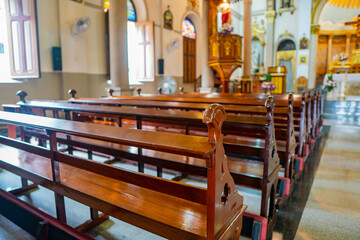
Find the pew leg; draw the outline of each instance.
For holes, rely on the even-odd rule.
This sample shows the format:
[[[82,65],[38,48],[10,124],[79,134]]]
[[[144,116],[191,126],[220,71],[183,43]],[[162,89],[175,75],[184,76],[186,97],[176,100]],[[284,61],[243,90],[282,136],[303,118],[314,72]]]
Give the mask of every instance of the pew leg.
[[[46,147],[46,140],[44,139],[40,139],[39,137],[38,142],[38,146],[42,147]]]
[[[138,150],[139,161],[138,162],[138,171],[142,173],[144,173],[144,163],[142,163],[142,158],[141,160],[142,156],[142,150],[140,147]]]
[[[170,180],[174,181],[179,181],[187,177],[189,175],[184,173],[180,173],[178,174]]]
[[[57,193],[55,193],[55,199],[56,209],[57,219],[62,222],[65,223],[66,223],[66,219],[65,204],[64,196]]]
[[[28,191],[33,189],[38,188],[38,185],[34,183],[30,184],[29,184],[27,179],[23,178],[21,178],[22,187],[14,189],[7,191],[10,193],[17,196],[22,194]]]
[[[142,173],[144,173],[144,164],[139,162],[138,165],[138,171]]]
[[[68,153],[71,155],[73,155],[73,147],[69,145],[68,146]],[[69,142],[71,140],[71,136],[69,135],[66,136],[66,137]]]
[[[43,239],[48,239],[48,237],[49,223],[46,221],[43,221],[39,222],[37,230],[36,239],[42,240]]]
[[[88,159],[93,160],[93,152],[90,150],[87,151],[88,155]]]
[[[162,178],[162,175],[163,171],[161,167],[157,167],[157,176],[161,178]]]
[[[96,209],[90,208],[90,215],[91,219],[76,227],[76,229],[82,232],[86,232],[99,225],[109,219],[109,215],[102,213],[103,214],[99,214],[99,213]]]

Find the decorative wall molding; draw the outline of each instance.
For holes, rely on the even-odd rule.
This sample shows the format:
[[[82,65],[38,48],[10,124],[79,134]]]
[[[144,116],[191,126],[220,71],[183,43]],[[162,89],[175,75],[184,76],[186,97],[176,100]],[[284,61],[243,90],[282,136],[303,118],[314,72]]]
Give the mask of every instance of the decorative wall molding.
[[[273,10],[269,11],[266,11],[265,14],[266,19],[267,23],[274,23],[276,15],[276,12]]]

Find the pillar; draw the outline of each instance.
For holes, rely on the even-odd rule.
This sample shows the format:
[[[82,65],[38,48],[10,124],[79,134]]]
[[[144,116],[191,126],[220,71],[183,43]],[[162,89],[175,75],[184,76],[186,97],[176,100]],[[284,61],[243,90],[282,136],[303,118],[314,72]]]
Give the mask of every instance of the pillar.
[[[271,11],[266,11],[265,14],[267,24],[266,29],[267,30],[266,37],[266,52],[265,57],[266,55],[265,64],[265,69],[269,69],[267,68],[270,67],[274,66],[274,61],[273,63],[274,55],[274,23],[276,14],[274,10],[269,10]]]
[[[311,28],[310,47],[310,51],[309,68],[309,75],[308,88],[310,89],[315,88],[316,80],[316,72],[317,60],[316,62],[317,53],[318,39],[320,27],[319,25],[312,25]]]
[[[111,4],[109,12],[109,39],[110,61],[110,70],[111,88],[115,91],[114,94],[115,95],[125,94],[126,95],[130,94],[128,79],[128,70],[127,47],[127,0],[117,0],[115,1],[111,1]]]
[[[252,37],[251,26],[251,6],[252,0],[244,0],[244,47],[243,68],[243,74],[241,82],[241,86],[247,85],[251,84],[251,41]],[[246,90],[242,89],[241,92],[244,93],[248,93],[248,89],[252,90],[252,86]]]
[[[332,63],[332,45],[333,35],[328,35],[328,51],[327,55],[328,61],[328,68],[327,68],[329,71]]]
[[[202,64],[201,85],[200,92],[211,92],[211,90],[214,86],[214,76],[212,71],[208,64],[209,58],[209,38],[208,40],[209,32],[208,24],[209,14],[209,0],[204,0],[203,2],[202,15],[202,27],[201,36],[202,59],[201,57]]]
[[[346,57],[347,55],[350,59],[350,50],[351,38],[351,34],[346,34],[346,46],[345,51]]]
[[[264,67],[265,55],[265,42],[261,42],[262,49],[261,54],[262,57],[260,67],[260,73],[264,73],[265,71]]]

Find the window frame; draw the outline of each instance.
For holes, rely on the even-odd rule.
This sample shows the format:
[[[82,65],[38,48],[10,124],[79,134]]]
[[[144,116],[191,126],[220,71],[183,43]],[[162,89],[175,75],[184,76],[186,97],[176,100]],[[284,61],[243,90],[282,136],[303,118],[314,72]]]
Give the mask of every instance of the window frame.
[[[41,78],[40,64],[39,41],[37,11],[37,0],[28,0],[29,2],[30,16],[23,16],[23,0],[15,0],[18,11],[18,15],[16,16],[11,16],[10,9],[9,0],[4,0],[5,4],[5,8],[7,25],[7,31],[9,48],[10,66],[11,79],[22,79]],[[33,67],[30,71],[26,69],[26,58],[28,57],[26,52],[25,33],[25,29],[22,25],[20,28],[20,52],[20,71],[15,71],[15,62],[13,40],[13,36],[11,24],[16,21],[23,25],[26,20],[30,21],[30,29],[32,34],[31,39],[31,55]]]
[[[146,29],[144,28],[148,27],[150,28],[149,33],[149,41],[144,40],[143,42],[138,42],[138,46],[143,45],[144,47],[144,53],[143,51],[144,57],[144,70],[143,68],[144,73],[144,77],[140,77],[139,74],[139,69],[137,72],[137,81],[140,82],[151,82],[155,81],[155,56],[154,35],[154,23],[152,22],[135,22],[137,30],[138,32],[141,27],[144,35],[146,40]],[[150,46],[150,50],[151,50],[150,54],[151,64],[150,68],[152,68],[152,73],[150,77],[147,73],[147,67],[146,46]]]

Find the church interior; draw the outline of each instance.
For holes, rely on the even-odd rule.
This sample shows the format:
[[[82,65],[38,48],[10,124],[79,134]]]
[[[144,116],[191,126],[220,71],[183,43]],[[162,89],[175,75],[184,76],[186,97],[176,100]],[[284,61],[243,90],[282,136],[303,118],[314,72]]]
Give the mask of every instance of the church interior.
[[[0,0],[0,239],[77,239],[118,240],[147,239],[242,239],[265,240],[360,239],[360,0]]]

